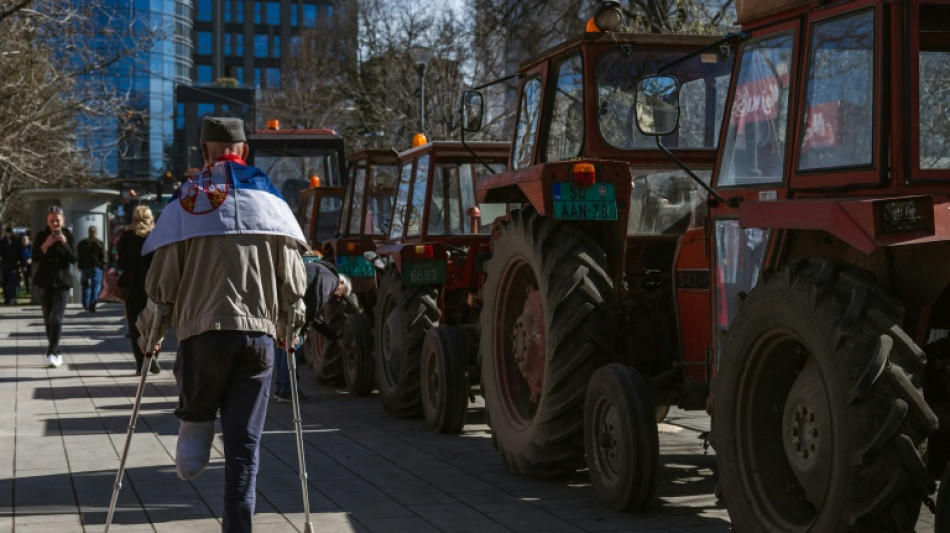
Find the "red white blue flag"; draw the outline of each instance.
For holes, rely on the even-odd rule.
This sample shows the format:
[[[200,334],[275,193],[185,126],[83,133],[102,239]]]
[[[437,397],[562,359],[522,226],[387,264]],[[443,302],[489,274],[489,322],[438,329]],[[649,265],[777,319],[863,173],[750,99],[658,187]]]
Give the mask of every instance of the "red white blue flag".
[[[296,219],[284,198],[260,169],[232,160],[219,160],[211,166],[203,169],[183,184],[164,208],[153,230],[146,239],[142,251],[143,255],[169,244],[197,237],[236,234],[260,234],[283,235],[293,239],[305,248],[309,247]]]

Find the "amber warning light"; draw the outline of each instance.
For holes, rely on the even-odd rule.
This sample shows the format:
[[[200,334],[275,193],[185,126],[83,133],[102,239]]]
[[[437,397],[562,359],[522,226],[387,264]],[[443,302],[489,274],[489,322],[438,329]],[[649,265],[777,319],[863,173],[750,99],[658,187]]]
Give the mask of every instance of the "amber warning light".
[[[578,188],[588,188],[596,182],[596,173],[594,165],[590,163],[578,163],[573,166],[571,180],[573,185]]]
[[[266,128],[269,130],[278,130],[280,129],[280,125],[279,120],[271,119],[269,120],[268,120],[266,124]]]

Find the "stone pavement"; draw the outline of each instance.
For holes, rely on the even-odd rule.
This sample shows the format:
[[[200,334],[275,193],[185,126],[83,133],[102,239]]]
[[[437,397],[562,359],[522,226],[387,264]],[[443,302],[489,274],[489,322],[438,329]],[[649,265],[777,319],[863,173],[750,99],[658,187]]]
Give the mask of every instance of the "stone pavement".
[[[709,427],[706,416],[674,410],[661,429],[662,466],[655,504],[640,514],[614,513],[597,500],[584,472],[569,480],[541,481],[512,476],[501,465],[478,407],[472,408],[462,435],[435,435],[419,420],[394,420],[385,414],[377,397],[351,398],[343,389],[317,386],[309,369],[301,369],[302,390],[316,399],[302,405],[312,520],[316,532],[551,532],[722,532],[730,530],[727,512],[715,501],[712,450],[705,456],[698,434]],[[120,305],[104,303],[95,314],[70,304],[65,322],[62,350],[64,365],[56,370],[45,368],[45,336],[38,306],[0,307],[0,532],[39,533],[102,532],[137,385]],[[209,469],[192,483],[177,479],[173,463],[178,421],[171,412],[178,400],[169,356],[159,357],[167,370],[148,380],[111,532],[219,532],[223,479],[220,439],[216,440]],[[263,443],[255,532],[303,532],[304,521],[290,404],[271,402]],[[917,531],[933,531],[932,514],[924,513]],[[166,349],[173,353],[176,341],[167,338]]]

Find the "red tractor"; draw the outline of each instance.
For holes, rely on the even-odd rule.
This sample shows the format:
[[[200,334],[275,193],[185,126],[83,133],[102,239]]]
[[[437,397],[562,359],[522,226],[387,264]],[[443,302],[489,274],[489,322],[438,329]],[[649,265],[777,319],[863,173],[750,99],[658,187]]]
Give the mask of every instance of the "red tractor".
[[[584,456],[597,494],[616,509],[639,509],[651,500],[658,461],[656,411],[664,405],[711,410],[721,492],[737,531],[912,531],[923,501],[936,511],[938,532],[949,528],[945,480],[936,506],[929,497],[950,455],[950,268],[950,113],[945,83],[950,73],[950,5],[946,1],[745,2],[739,6],[740,23],[749,31],[692,52],[670,45],[683,37],[590,33],[524,65],[510,169],[479,183],[478,201],[522,203],[503,224],[486,267],[479,347],[487,414],[501,458],[515,473],[546,474],[575,469]],[[483,100],[477,92],[463,96],[466,129],[477,129]],[[596,19],[600,28],[617,19],[615,14]],[[579,101],[583,113],[567,111]]]
[[[377,244],[374,260],[381,268],[374,312],[374,349],[379,393],[385,409],[394,417],[411,417],[423,412],[429,427],[438,432],[458,432],[463,425],[470,394],[469,367],[475,355],[467,353],[465,338],[473,335],[478,311],[474,301],[482,280],[480,262],[488,252],[492,220],[505,214],[505,206],[476,204],[474,192],[476,184],[482,175],[499,170],[507,159],[509,145],[504,143],[470,143],[471,152],[458,142],[434,141],[399,154],[400,172],[392,219],[385,244]]]
[[[351,279],[356,306],[341,305],[330,311],[329,322],[342,338],[342,342],[326,343],[322,336],[316,335],[308,338],[308,351],[311,355],[312,366],[319,382],[334,385],[344,384],[352,395],[367,395],[373,390],[375,383],[375,366],[372,353],[372,317],[358,310],[370,310],[374,307],[376,287],[375,268],[363,254],[375,250],[377,241],[384,239],[390,219],[397,178],[397,152],[392,149],[373,149],[361,150],[348,158],[347,183],[342,212],[332,237],[320,241],[324,258],[333,261],[338,271]]]

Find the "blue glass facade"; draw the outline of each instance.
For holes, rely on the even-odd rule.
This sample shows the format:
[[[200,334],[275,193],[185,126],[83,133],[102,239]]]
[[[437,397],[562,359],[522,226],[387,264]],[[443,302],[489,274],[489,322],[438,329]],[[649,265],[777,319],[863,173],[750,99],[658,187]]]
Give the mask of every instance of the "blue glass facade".
[[[121,34],[132,28],[137,32],[157,32],[147,48],[83,79],[86,89],[93,87],[105,94],[127,94],[122,113],[115,117],[90,116],[83,119],[89,133],[76,141],[91,154],[94,171],[102,176],[129,179],[157,179],[172,168],[172,147],[174,139],[175,85],[179,83],[190,84],[192,71],[192,28],[193,6],[191,0],[106,0],[101,11],[102,34],[109,34],[111,28]],[[89,45],[104,48],[115,47],[115,42],[94,39]]]

